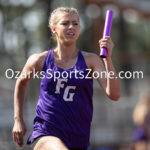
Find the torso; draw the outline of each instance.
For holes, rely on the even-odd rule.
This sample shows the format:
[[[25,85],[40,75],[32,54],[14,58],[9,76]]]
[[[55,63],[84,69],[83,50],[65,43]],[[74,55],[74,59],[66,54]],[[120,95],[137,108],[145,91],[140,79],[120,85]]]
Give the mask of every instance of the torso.
[[[65,144],[69,147],[87,147],[89,144],[90,127],[92,118],[93,110],[92,98],[93,96],[93,80],[91,79],[80,78],[79,71],[85,76],[87,73],[87,65],[85,59],[85,57],[81,51],[79,51],[77,57],[74,58],[71,65],[68,63],[68,69],[62,69],[62,67],[67,67],[63,65],[57,67],[58,63],[54,59],[54,51],[50,49],[50,51],[40,54],[40,57],[37,58],[40,60],[40,67],[42,63],[43,65],[42,70],[45,76],[41,81],[40,94],[38,102],[36,109],[36,116],[34,122],[35,132],[29,140],[29,144],[32,139],[42,135],[47,135],[56,136],[63,139]],[[67,72],[69,74],[77,69],[78,73],[77,77],[73,72],[70,77],[66,79],[62,76],[63,72]],[[54,76],[56,72],[60,72],[60,77],[55,80]],[[50,69],[51,75],[46,71]],[[42,128],[38,125],[41,124]],[[40,133],[37,131],[40,130]],[[71,59],[70,62],[71,64]]]
[[[55,64],[59,67],[65,69],[72,68],[70,67],[74,66],[77,60],[78,55],[77,54],[72,58],[71,58],[64,62],[63,60],[59,60],[55,59],[55,54],[54,56]],[[48,52],[49,51],[45,51],[39,54],[37,54],[39,58],[38,64],[37,65],[37,69],[38,71],[42,71],[42,70],[44,63],[45,58]],[[92,57],[90,57],[96,54],[89,53],[82,51],[82,53],[83,55],[88,69],[92,69],[93,68],[92,63]]]

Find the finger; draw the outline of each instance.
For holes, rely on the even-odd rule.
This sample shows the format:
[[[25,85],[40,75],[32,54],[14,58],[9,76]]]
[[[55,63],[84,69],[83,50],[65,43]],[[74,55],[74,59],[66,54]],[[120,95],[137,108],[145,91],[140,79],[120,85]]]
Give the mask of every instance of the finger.
[[[99,42],[100,47],[106,47],[104,46],[110,47],[112,47],[113,49],[114,45],[111,39],[101,39]],[[105,44],[106,45],[104,45],[104,44]]]
[[[18,143],[19,147],[21,147],[25,144],[24,143],[23,141],[19,141]]]
[[[103,42],[100,43],[102,44],[108,44],[108,42],[107,41],[103,41]]]
[[[102,41],[102,40],[101,38],[99,41],[99,45]]]
[[[104,37],[102,38],[104,39],[111,39],[110,36],[106,36]]]
[[[109,46],[113,46],[114,45],[112,41],[104,41],[99,44],[107,44]]]
[[[111,41],[107,39],[102,39],[104,40],[101,40],[100,44],[104,42],[111,43]]]
[[[107,39],[102,39],[101,42],[108,41],[110,40]]]
[[[17,133],[13,132],[13,141],[16,142],[17,140],[16,134]]]
[[[18,132],[17,141],[18,144],[21,148],[23,145],[23,133],[21,131],[19,134]]]
[[[101,47],[108,47],[108,44],[106,43],[104,43],[99,46]]]

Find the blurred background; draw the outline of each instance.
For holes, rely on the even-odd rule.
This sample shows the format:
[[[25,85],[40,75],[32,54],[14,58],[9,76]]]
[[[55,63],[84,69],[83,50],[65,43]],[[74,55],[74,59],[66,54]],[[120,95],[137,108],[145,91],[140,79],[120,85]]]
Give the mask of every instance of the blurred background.
[[[12,68],[10,69],[21,71],[28,57],[34,53],[38,53],[50,49],[54,47],[56,43],[51,38],[51,33],[48,27],[48,20],[50,12],[54,9],[60,6],[69,6],[77,8],[80,14],[81,34],[77,44],[78,44],[79,49],[99,54],[98,41],[102,36],[104,25],[106,10],[111,8],[114,12],[111,34],[111,37],[115,45],[112,58],[115,67],[117,71],[131,71],[129,72],[139,71],[143,71],[143,77],[135,77],[135,80],[128,73],[128,78],[124,79],[120,79],[121,85],[121,99],[117,102],[112,102],[104,95],[102,89],[100,89],[96,81],[94,83],[94,97],[93,101],[94,105],[94,113],[91,130],[91,145],[89,149],[94,150],[128,150],[132,149],[134,125],[132,117],[133,110],[139,99],[140,93],[148,91],[150,86],[150,32],[150,0],[93,0],[15,0],[0,0],[0,80],[0,150],[15,150],[20,149],[12,142],[13,112],[13,93],[16,80],[14,76],[10,79],[6,78],[6,75],[12,76],[11,72],[7,73],[7,69]],[[32,130],[32,124],[35,112],[35,108],[39,93],[40,79],[33,79],[29,86],[25,105],[24,116],[28,130],[25,139],[26,140]],[[30,150],[30,146],[24,146],[21,150]]]

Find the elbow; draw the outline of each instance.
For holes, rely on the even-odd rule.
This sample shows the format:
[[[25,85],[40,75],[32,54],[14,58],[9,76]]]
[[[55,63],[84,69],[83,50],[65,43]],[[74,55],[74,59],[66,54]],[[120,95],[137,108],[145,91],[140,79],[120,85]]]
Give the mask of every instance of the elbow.
[[[120,98],[121,94],[120,87],[118,88],[114,89],[116,90],[111,90],[110,95],[111,96],[109,96],[111,100],[116,101],[118,101]]]
[[[20,87],[27,87],[28,83],[28,80],[25,78],[18,78],[16,82],[16,85]]]
[[[111,87],[106,88],[106,92],[105,90],[106,95],[110,98],[110,100],[114,101],[118,101],[120,98],[120,92],[121,94],[120,86],[116,86],[114,87],[113,87],[109,88]]]
[[[116,101],[118,101],[120,99],[120,95],[116,96],[113,96],[111,99],[111,100]]]
[[[109,96],[109,98],[113,101],[118,101],[120,98],[120,93],[116,93],[114,94]]]

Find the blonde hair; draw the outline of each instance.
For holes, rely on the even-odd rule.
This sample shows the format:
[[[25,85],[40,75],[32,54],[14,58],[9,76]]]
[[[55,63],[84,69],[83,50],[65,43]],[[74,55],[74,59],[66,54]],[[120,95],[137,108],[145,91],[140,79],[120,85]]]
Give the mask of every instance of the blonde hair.
[[[63,12],[64,13],[69,13],[67,14],[74,13],[79,17],[77,9],[70,7],[59,7],[54,10],[52,12],[49,18],[49,27],[52,28],[50,27],[55,26],[58,20],[57,21],[58,14]]]
[[[139,125],[143,125],[147,117],[148,113],[150,110],[150,94],[148,93],[142,93],[140,97],[140,99],[135,108],[133,112],[133,120],[135,124]]]

